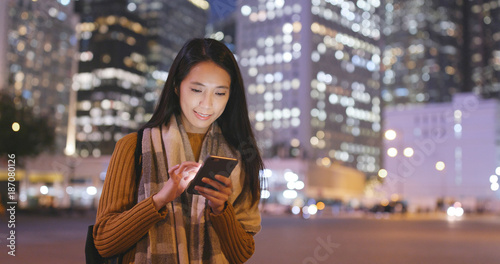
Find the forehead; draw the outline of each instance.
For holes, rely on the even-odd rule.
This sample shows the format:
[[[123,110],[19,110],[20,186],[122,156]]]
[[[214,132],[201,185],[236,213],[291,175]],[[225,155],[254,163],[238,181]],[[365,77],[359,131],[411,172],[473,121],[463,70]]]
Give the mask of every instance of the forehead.
[[[229,73],[224,69],[215,63],[211,61],[205,61],[196,64],[192,66],[189,72],[186,76],[185,79],[201,81],[214,82],[230,83],[231,79]]]
[[[207,71],[222,71],[229,75],[229,73],[222,67],[216,63],[212,61],[202,61],[195,64],[190,68],[190,72],[194,71],[198,71],[202,70]]]

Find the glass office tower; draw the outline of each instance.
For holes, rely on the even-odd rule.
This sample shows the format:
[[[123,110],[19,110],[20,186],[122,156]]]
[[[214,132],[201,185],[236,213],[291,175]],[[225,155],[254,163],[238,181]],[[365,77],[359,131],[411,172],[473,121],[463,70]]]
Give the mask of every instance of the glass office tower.
[[[476,0],[472,1],[464,1],[463,7],[466,26],[464,40],[465,49],[468,61],[464,68],[467,77],[466,81],[467,87],[466,91],[472,91],[487,98],[500,98],[500,18],[500,3],[497,1]]]
[[[463,84],[464,73],[462,71],[463,64],[467,58],[463,55],[463,22],[462,1],[445,1],[415,0],[403,1],[385,0],[384,5],[385,13],[382,33],[384,41],[384,48],[382,56],[382,69],[384,73],[382,77],[382,97],[385,104],[390,105],[413,103],[438,102],[445,102],[450,101],[453,94],[464,89]]]
[[[237,48],[248,94],[250,117],[265,157],[303,158],[325,166],[336,163],[357,169],[373,176],[379,170],[380,152],[381,109],[380,86],[381,77],[380,72],[381,53],[380,44],[381,31],[380,27],[382,6],[379,0],[355,1],[314,0],[310,1],[279,1],[253,0],[241,2],[237,30]]]
[[[77,50],[77,41],[75,35],[74,28],[77,22],[77,18],[73,12],[73,1],[42,1],[20,0],[10,0],[2,3],[2,31],[6,33],[5,40],[0,46],[2,53],[2,77],[0,89],[14,97],[14,102],[17,107],[23,107],[23,103],[33,108],[33,115],[38,116],[42,115],[47,117],[51,126],[56,128],[55,148],[56,154],[62,154],[66,141],[66,136],[68,124],[69,104],[69,96],[72,83],[72,77],[76,70],[76,66],[73,57]]]
[[[110,0],[106,1],[90,0],[81,0],[77,8],[81,16],[82,23],[77,27],[80,41],[79,73],[75,78],[75,89],[78,90],[76,116],[76,151],[79,156],[86,157],[91,155],[97,157],[104,154],[108,155],[112,153],[116,141],[125,135],[136,130],[149,119],[153,110],[167,76],[171,64],[178,51],[187,40],[196,37],[203,37],[207,16],[208,3],[204,1]]]
[[[171,65],[176,55],[186,41],[192,38],[204,36],[209,7],[208,2],[201,0],[196,1],[178,0],[171,0],[167,1],[157,0],[129,0],[129,8],[138,14],[145,22],[147,41],[147,53],[146,60],[149,67],[146,76],[147,81],[144,107],[146,111],[145,119],[149,120],[168,74]]]
[[[144,107],[144,98],[146,82],[145,76],[148,71],[146,39],[147,29],[143,20],[131,11],[127,1],[123,0],[97,1],[80,1],[77,9],[81,16],[81,22],[77,27],[77,32],[80,43],[79,64],[79,72],[75,77],[74,88],[77,92],[76,117],[76,154],[82,157],[92,156],[97,157],[103,154],[111,154],[117,140],[129,133],[136,130],[144,120],[145,111]]]

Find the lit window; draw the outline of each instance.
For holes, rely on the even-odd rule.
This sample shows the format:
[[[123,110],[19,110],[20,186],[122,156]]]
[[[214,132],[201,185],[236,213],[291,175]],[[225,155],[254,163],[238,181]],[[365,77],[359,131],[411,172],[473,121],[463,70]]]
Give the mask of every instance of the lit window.
[[[249,16],[251,13],[252,12],[251,7],[250,7],[247,5],[243,5],[241,8],[241,12],[243,16]]]
[[[293,25],[289,23],[285,23],[282,28],[283,33],[286,34],[291,34],[294,29]]]
[[[247,89],[248,89],[248,93],[251,94],[255,94],[256,92],[256,86],[254,84],[250,84],[252,85],[249,85]]]
[[[297,33],[301,31],[302,25],[300,22],[297,21],[293,23],[293,32]]]
[[[251,13],[249,17],[250,21],[253,22],[257,22],[258,20],[258,14],[256,13]]]
[[[257,131],[261,131],[263,130],[265,126],[264,127],[264,123],[260,122],[258,122],[255,124],[255,128]]]
[[[403,153],[404,155],[404,156],[408,157],[412,157],[414,153],[414,152],[413,148],[409,147],[407,148],[405,148]]]
[[[298,127],[300,124],[300,119],[298,118],[292,118],[291,121],[291,125],[294,127]]]
[[[257,76],[258,72],[258,69],[256,67],[252,67],[250,68],[249,68],[248,72],[249,76],[253,77]]]
[[[314,51],[311,53],[311,60],[314,62],[318,62],[320,59],[320,54],[318,52]]]
[[[102,62],[106,63],[106,64],[111,62],[111,56],[107,54],[104,54],[102,57]]]
[[[390,157],[396,157],[398,152],[396,148],[389,148],[387,151],[387,155]]]
[[[274,45],[274,41],[272,37],[267,37],[264,42],[265,46],[270,47]]]
[[[292,59],[292,54],[290,52],[286,52],[284,53],[283,54],[283,62],[285,62],[286,63],[291,61]]]

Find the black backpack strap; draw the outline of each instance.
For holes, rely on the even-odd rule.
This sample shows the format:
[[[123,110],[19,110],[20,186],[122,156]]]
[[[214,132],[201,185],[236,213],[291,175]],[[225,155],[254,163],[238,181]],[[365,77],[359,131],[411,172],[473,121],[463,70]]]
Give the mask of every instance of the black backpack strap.
[[[135,164],[136,185],[137,186],[138,186],[140,179],[142,171],[142,141],[144,129],[140,129],[137,133],[137,142],[135,152],[135,160],[134,158]]]

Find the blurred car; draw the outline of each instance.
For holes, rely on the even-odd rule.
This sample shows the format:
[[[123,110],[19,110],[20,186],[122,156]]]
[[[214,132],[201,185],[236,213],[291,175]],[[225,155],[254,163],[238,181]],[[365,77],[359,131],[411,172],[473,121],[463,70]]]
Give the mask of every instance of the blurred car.
[[[381,203],[374,206],[368,210],[369,212],[374,213],[401,213],[403,214],[407,212],[407,203],[404,201],[392,201],[387,204],[385,204]]]

